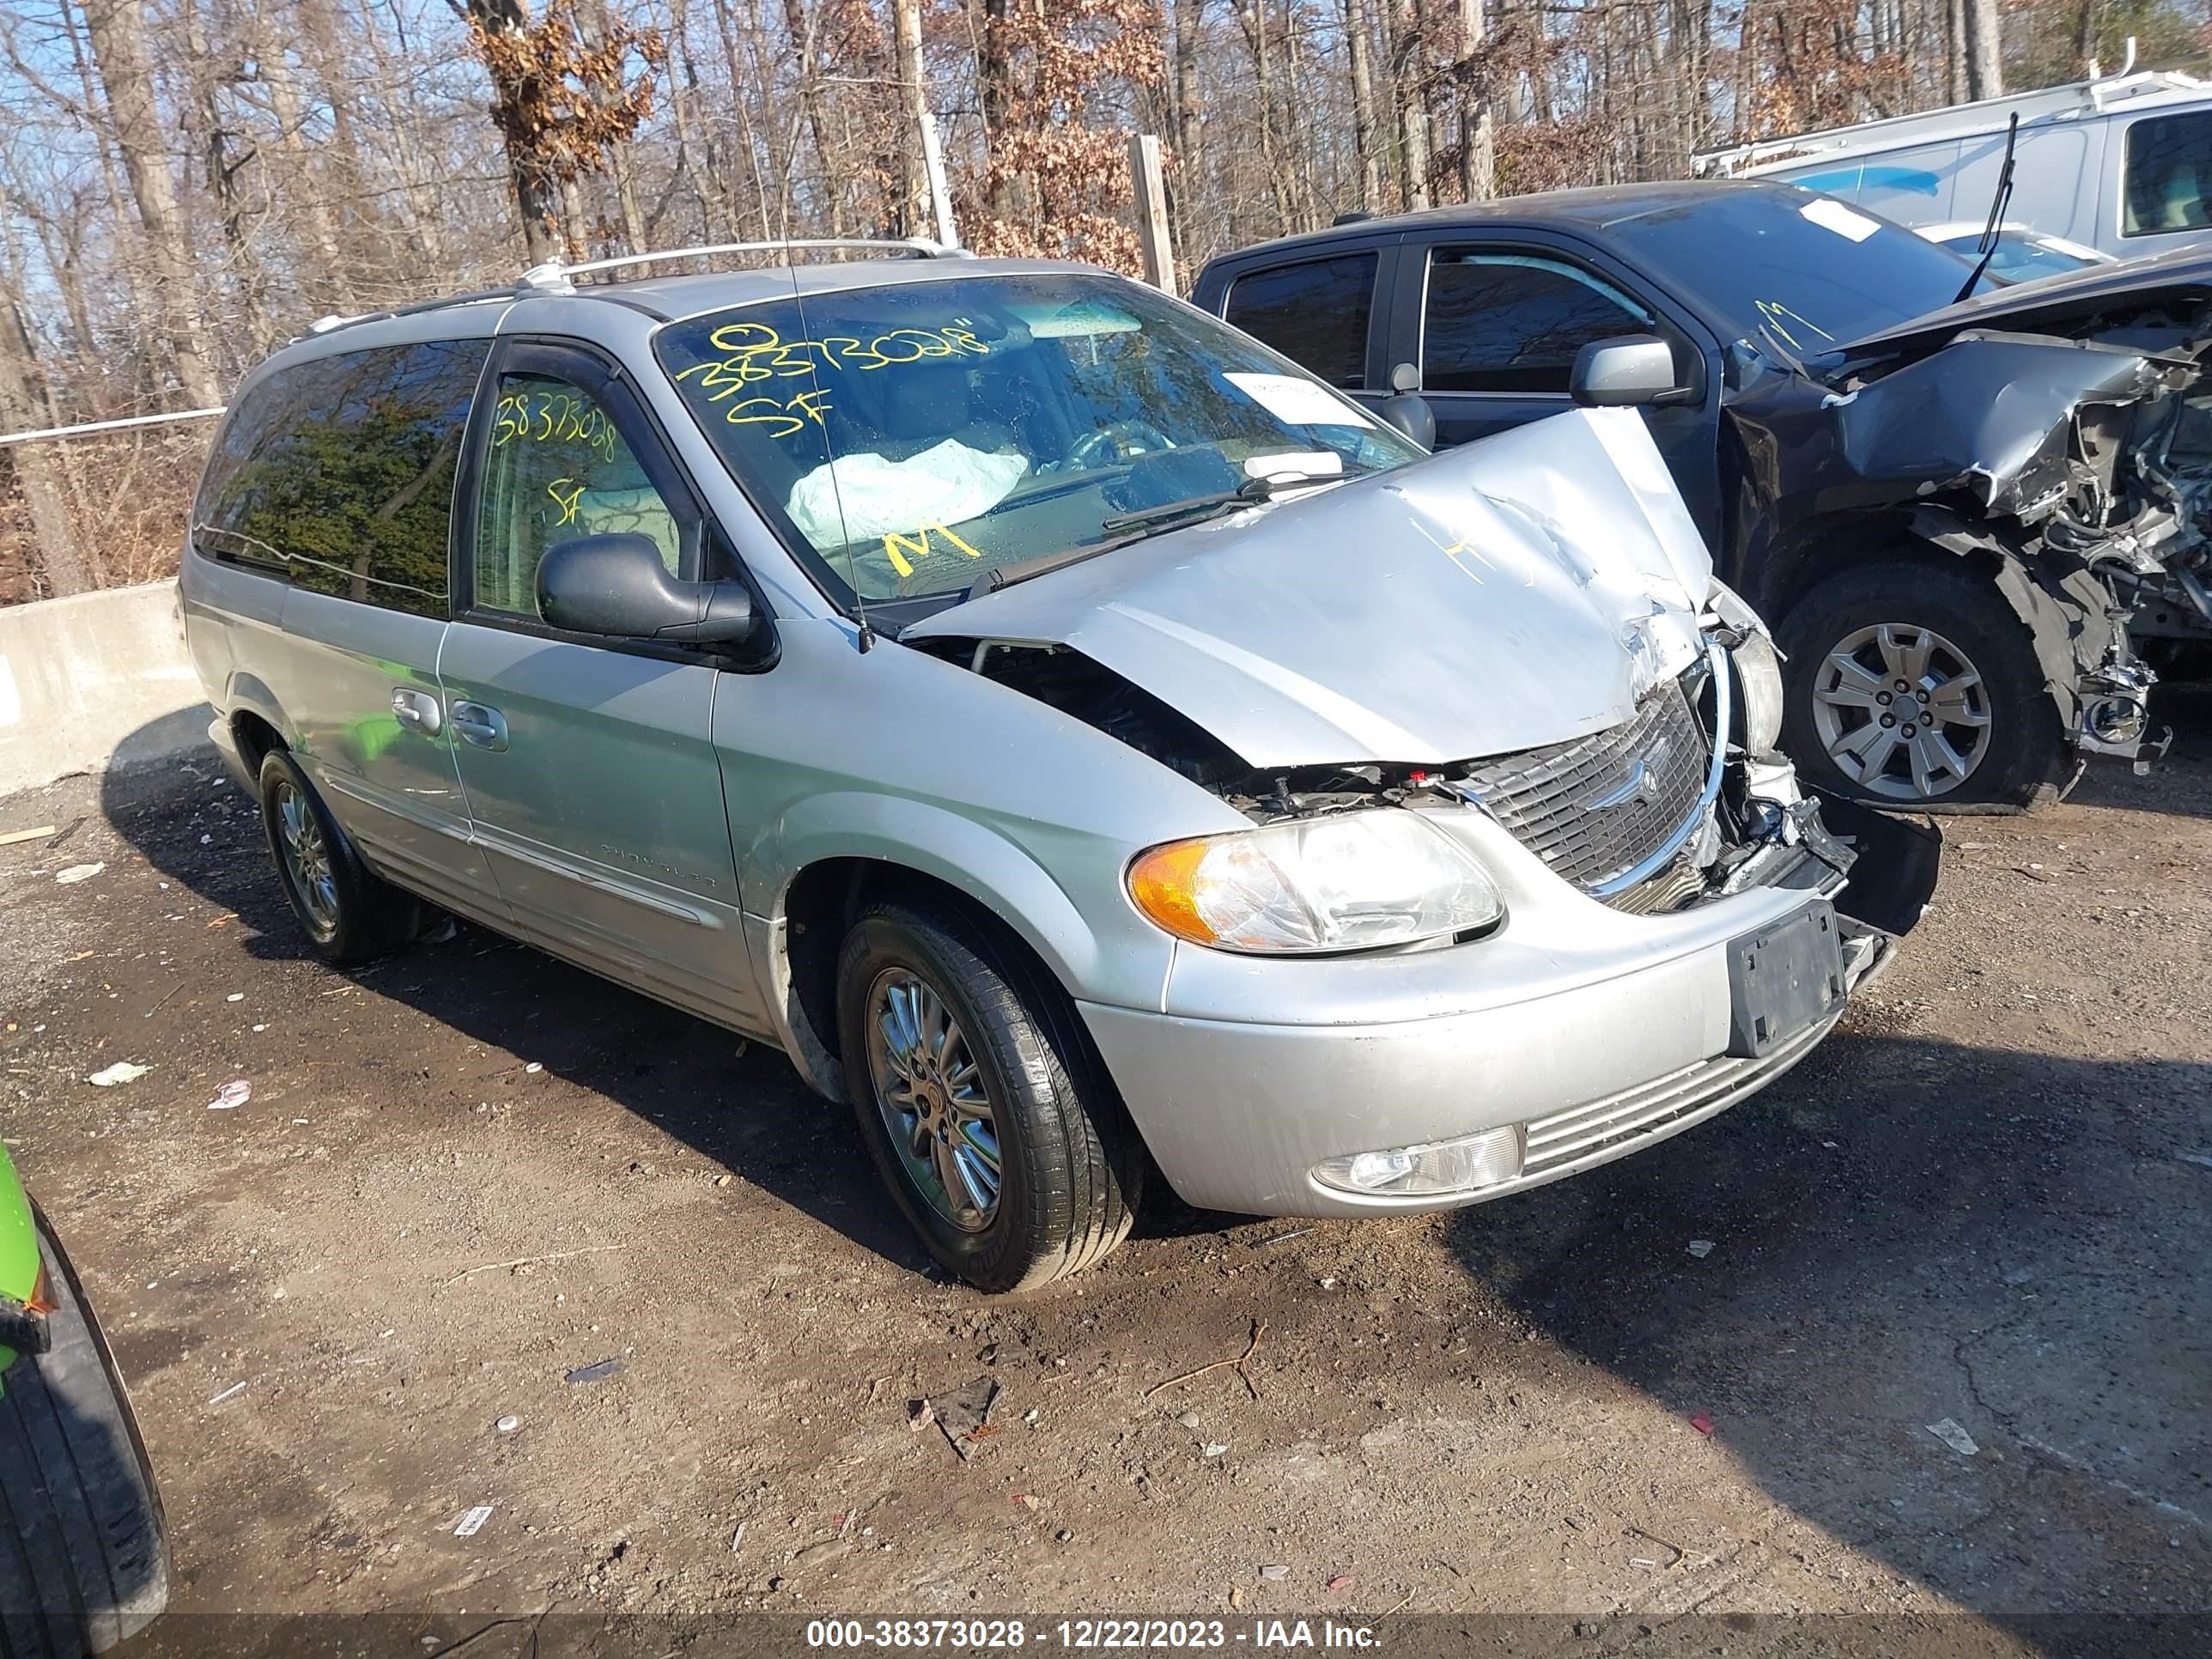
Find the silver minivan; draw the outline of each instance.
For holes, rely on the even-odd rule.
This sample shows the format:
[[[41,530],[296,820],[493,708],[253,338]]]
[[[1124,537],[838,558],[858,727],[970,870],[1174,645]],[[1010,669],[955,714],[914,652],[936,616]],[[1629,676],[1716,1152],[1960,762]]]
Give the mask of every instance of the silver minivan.
[[[1776,748],[1780,679],[1761,624],[1720,584],[1635,408],[1589,406],[1437,457],[1236,330],[1150,289],[1079,265],[948,257],[874,257],[713,275],[608,280],[646,259],[532,270],[518,287],[319,327],[248,376],[216,438],[191,523],[181,592],[216,741],[260,803],[283,889],[317,950],[343,963],[405,942],[439,906],[785,1051],[815,1090],[850,1101],[883,1178],[937,1259],[988,1291],[1032,1287],[1095,1261],[1125,1237],[1149,1178],[1214,1210],[1289,1216],[1370,1216],[1479,1202],[1590,1168],[1683,1130],[1740,1101],[1804,1056],[1919,912],[1936,862],[1926,831],[1802,793]],[[1666,390],[1665,349],[1630,339],[1593,348],[1577,373],[1583,404],[1632,404]]]

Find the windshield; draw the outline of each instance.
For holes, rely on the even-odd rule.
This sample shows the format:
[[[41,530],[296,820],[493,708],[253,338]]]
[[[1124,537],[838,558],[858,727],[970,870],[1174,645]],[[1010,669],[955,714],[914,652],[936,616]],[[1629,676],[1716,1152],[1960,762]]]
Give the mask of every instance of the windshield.
[[[1740,337],[1758,340],[1764,327],[1793,356],[1807,357],[1952,304],[1971,271],[1972,264],[1908,230],[1827,197],[1783,187],[1724,189],[1609,227],[1622,243],[1704,302]]]
[[[787,519],[794,547],[812,555],[833,593],[873,601],[958,594],[995,568],[1122,539],[1188,520],[1159,507],[1389,468],[1419,458],[1422,451],[1290,362],[1228,327],[1133,283],[1103,276],[963,276],[755,304],[668,325],[658,335],[657,356],[727,465]]]
[[[2046,242],[2033,240],[2020,233],[2008,229],[2001,232],[1987,267],[1988,275],[2002,283],[2012,284],[2079,270],[2099,261],[2068,252]],[[1971,231],[1942,239],[1941,245],[1972,261],[1979,258],[1980,231]]]

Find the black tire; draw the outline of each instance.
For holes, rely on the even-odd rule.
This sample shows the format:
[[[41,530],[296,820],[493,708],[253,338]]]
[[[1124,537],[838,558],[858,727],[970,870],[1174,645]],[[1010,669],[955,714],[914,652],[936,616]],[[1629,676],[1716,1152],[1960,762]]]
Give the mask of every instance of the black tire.
[[[387,952],[414,938],[422,919],[420,901],[369,872],[291,754],[276,748],[263,759],[258,781],[264,830],[285,895],[310,945],[325,961],[340,965],[360,963]],[[287,850],[286,812],[295,802],[312,821],[321,850],[320,868],[327,872],[327,885],[317,892]]]
[[[1127,1236],[1140,1199],[1145,1158],[1140,1142],[1064,990],[1017,945],[995,941],[983,927],[950,911],[884,903],[865,911],[844,940],[836,975],[842,1070],[862,1137],[896,1200],[935,1259],[947,1269],[988,1293],[1030,1290],[1082,1269],[1103,1258]],[[870,1000],[882,978],[909,975],[937,994],[966,1036],[991,1113],[1000,1157],[997,1203],[982,1224],[963,1227],[945,1213],[900,1154],[878,1095],[868,1030]]]
[[[1790,608],[1777,633],[1785,662],[1784,748],[1811,783],[1875,807],[1897,811],[1990,812],[2029,811],[2057,798],[2067,760],[2061,720],[2027,625],[1990,580],[1955,556],[1925,559],[1889,558],[1849,569],[1820,584]],[[1954,650],[1980,676],[1976,713],[1987,716],[1986,744],[1961,779],[1930,770],[1937,787],[1918,793],[1907,753],[1892,752],[1887,787],[1850,775],[1830,753],[1816,718],[1815,693],[1831,655],[1859,631],[1893,623],[1928,631],[1948,643],[1936,660],[1948,664]],[[1972,727],[1945,726],[1942,734],[1962,757]]]
[[[40,1219],[40,1245],[59,1305],[49,1319],[50,1352],[21,1358],[0,1379],[0,1654],[6,1659],[73,1659],[105,1651],[146,1626],[167,1605],[169,1564],[158,1497],[125,1391],[64,1255],[53,1244]]]

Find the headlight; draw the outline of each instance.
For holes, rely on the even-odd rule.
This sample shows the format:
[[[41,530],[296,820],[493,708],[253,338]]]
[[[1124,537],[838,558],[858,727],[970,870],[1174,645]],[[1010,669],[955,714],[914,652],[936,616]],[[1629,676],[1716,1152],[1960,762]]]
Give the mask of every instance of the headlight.
[[[1490,878],[1469,853],[1413,810],[1385,808],[1283,822],[1255,830],[1164,844],[1139,855],[1127,872],[1127,889],[1139,910],[1178,939],[1220,949],[1245,952],[1320,953],[1394,945],[1488,927],[1503,915],[1502,902]]]
[[[1779,659],[1771,638],[1761,630],[1748,634],[1730,653],[1743,694],[1746,747],[1753,755],[1775,753],[1778,747],[1784,717],[1784,687]]]
[[[1755,612],[1733,591],[1716,579],[1708,598],[1713,611],[1741,642],[1729,652],[1742,690],[1747,750],[1754,755],[1777,752],[1782,729],[1784,693],[1779,656],[1770,634]]]

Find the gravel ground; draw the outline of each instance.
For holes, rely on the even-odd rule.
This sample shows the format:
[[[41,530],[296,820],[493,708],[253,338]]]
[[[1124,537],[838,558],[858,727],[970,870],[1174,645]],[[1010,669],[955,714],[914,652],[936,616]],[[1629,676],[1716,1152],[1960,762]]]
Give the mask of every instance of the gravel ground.
[[[132,1387],[174,1534],[176,1613],[388,1613],[409,1628],[537,1613],[1128,1613],[1541,1615],[1518,1632],[1595,1652],[1614,1632],[1749,1631],[1709,1616],[1833,1613],[1837,1650],[1892,1650],[1938,1631],[1951,1651],[2057,1650],[2047,1614],[2186,1617],[2212,1632],[2212,1298],[2205,1277],[2212,1194],[2212,696],[2174,697],[2179,755],[2153,778],[2098,771],[2061,808],[2031,820],[1954,820],[1936,908],[1829,1044],[1765,1095],[1669,1144],[1582,1178],[1466,1212],[1362,1225],[1246,1222],[1162,1205],[1103,1268],[1032,1298],[993,1302],[925,1272],[842,1114],[803,1091],[784,1060],[474,928],[349,974],[307,956],[283,905],[249,804],[208,763],[0,801],[0,831],[54,823],[59,836],[0,849],[0,1061],[9,1146],[72,1249]],[[1003,1393],[968,1462],[908,1407],[987,1376]],[[84,1079],[118,1060],[153,1069],[112,1089]],[[236,1078],[252,1099],[210,1108]]]

